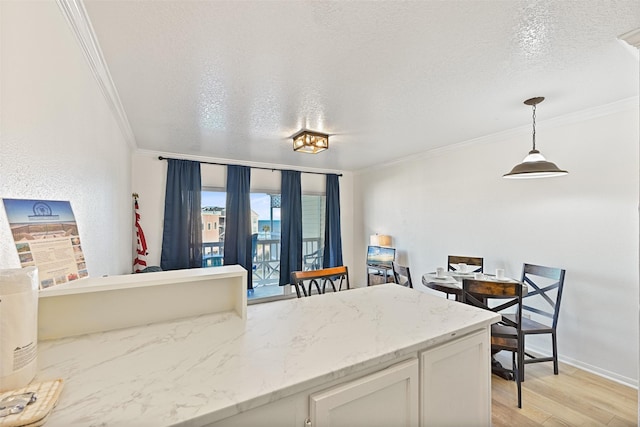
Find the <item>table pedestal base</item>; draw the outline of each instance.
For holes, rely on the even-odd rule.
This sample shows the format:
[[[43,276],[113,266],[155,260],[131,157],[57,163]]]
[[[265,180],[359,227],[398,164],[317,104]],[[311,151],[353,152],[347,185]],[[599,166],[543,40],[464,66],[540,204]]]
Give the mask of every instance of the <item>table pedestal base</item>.
[[[499,361],[497,361],[492,355],[491,367],[493,375],[494,374],[504,379],[509,381],[514,380],[513,374],[508,370],[503,367]]]

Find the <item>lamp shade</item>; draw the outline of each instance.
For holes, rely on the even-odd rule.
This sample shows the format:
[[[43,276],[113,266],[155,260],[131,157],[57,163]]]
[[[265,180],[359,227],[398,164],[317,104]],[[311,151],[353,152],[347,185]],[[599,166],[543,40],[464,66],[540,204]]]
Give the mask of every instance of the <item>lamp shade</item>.
[[[555,163],[547,161],[539,151],[534,149],[529,152],[529,153],[521,163],[513,167],[511,171],[503,176],[504,178],[513,179],[524,179],[550,177],[562,176],[569,173],[565,170],[561,170]]]
[[[387,235],[379,235],[379,246],[390,247],[391,245],[391,236]]]
[[[369,244],[372,246],[381,246],[390,247],[391,245],[391,236],[389,235],[383,235],[375,234],[370,236]]]

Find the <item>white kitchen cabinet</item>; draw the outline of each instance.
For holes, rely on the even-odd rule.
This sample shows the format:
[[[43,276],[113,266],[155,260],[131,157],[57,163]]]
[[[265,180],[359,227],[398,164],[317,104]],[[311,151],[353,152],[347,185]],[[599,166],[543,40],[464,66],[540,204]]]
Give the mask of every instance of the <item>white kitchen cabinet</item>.
[[[310,419],[312,427],[356,427],[360,426],[373,427],[386,427],[390,426],[401,427],[412,427],[418,425],[419,403],[418,385],[419,379],[418,359],[412,359],[375,373],[321,392],[312,394],[309,399],[310,409]]]
[[[351,375],[344,379],[318,386],[220,421],[211,426],[236,426],[269,427],[273,425],[295,427],[374,427],[491,426],[490,340],[489,329],[484,328],[468,335],[457,337],[443,344],[417,352],[414,357],[399,363],[389,364],[368,373]]]
[[[271,403],[255,408],[249,410],[211,424],[206,425],[206,427],[272,427],[276,426],[281,427],[304,427],[308,417],[307,406],[307,395],[299,394],[283,398]],[[194,423],[188,425],[200,425]]]
[[[491,401],[490,338],[488,328],[420,353],[421,365],[422,427],[435,426],[491,426]]]
[[[363,426],[372,427],[413,427],[418,425],[419,397],[419,366],[418,357],[363,375],[354,374],[345,379],[314,387],[305,391],[244,412],[212,424],[207,427],[274,427],[301,427],[305,426],[336,427],[340,426],[351,427]]]

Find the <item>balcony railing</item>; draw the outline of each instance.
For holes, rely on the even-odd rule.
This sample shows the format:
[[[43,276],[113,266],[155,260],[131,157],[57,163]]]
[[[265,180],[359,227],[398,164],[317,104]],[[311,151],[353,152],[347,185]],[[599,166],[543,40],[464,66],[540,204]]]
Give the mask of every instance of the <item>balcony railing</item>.
[[[276,285],[279,283],[280,267],[280,240],[270,239],[264,239],[262,240],[257,240],[252,268],[253,282],[254,287],[265,285]],[[320,238],[303,238],[303,270],[310,270],[322,268],[322,250]],[[211,267],[223,265],[224,253],[224,242],[205,242],[203,245],[203,267]]]

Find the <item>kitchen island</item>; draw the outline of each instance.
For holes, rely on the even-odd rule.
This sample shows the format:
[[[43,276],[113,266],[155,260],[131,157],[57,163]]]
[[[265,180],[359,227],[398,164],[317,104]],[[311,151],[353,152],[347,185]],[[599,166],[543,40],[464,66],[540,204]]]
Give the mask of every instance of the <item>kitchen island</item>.
[[[499,318],[496,314],[392,284],[388,284],[304,298],[248,306],[246,321],[232,313],[212,314],[39,342],[37,382],[61,377],[66,383],[57,406],[46,426],[155,426],[255,425],[274,426],[339,425],[350,419],[364,420],[370,426],[400,421],[404,425],[490,425],[490,361],[489,326]]]

